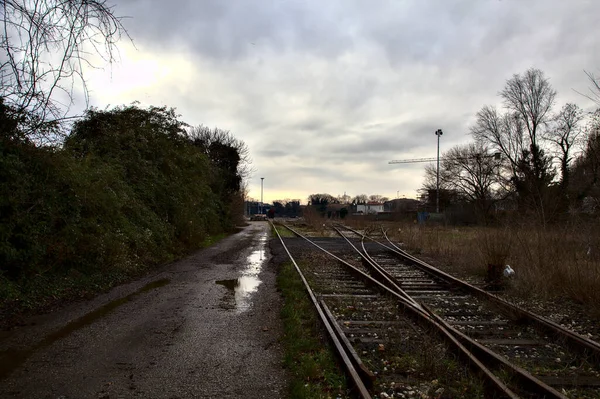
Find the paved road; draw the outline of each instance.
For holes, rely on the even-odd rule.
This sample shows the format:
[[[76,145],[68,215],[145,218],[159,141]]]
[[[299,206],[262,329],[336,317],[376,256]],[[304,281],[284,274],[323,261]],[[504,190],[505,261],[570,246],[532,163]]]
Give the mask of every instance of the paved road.
[[[281,331],[279,316],[280,298],[275,289],[275,269],[269,264],[268,227],[265,222],[255,222],[241,232],[224,240],[216,245],[166,267],[155,275],[118,288],[92,301],[78,304],[55,314],[32,319],[33,325],[15,330],[0,340],[0,375],[0,398],[276,398],[285,397],[286,377],[281,365],[282,355],[278,342]]]

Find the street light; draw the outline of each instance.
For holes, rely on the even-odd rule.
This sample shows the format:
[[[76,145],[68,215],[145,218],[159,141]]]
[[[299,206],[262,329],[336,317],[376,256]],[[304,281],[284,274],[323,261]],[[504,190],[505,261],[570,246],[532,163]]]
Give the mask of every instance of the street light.
[[[261,177],[261,200],[260,213],[262,216],[263,212],[263,185],[264,177]]]
[[[435,135],[437,136],[437,170],[436,197],[436,213],[439,213],[439,149],[440,137],[443,133],[441,129],[439,129],[435,131]]]

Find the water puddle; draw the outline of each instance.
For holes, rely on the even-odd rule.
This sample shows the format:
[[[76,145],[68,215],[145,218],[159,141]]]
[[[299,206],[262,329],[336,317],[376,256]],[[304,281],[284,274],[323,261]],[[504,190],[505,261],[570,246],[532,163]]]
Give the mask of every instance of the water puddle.
[[[264,234],[260,239],[258,249],[254,250],[245,260],[245,267],[241,273],[242,275],[236,279],[222,280],[215,281],[216,284],[224,286],[228,289],[219,306],[224,309],[236,311],[236,313],[242,313],[248,310],[252,305],[252,294],[257,291],[261,283],[262,283],[258,276],[262,269],[265,256],[265,247],[268,235]]]
[[[104,305],[96,310],[86,314],[79,318],[72,321],[60,329],[47,335],[43,340],[28,348],[19,350],[10,349],[5,351],[0,352],[0,380],[6,377],[29,358],[32,354],[38,350],[47,348],[53,343],[82,328],[105,316],[120,306],[130,301],[135,297],[150,290],[164,286],[170,283],[170,279],[165,278],[147,284],[136,291],[122,298],[117,299]]]

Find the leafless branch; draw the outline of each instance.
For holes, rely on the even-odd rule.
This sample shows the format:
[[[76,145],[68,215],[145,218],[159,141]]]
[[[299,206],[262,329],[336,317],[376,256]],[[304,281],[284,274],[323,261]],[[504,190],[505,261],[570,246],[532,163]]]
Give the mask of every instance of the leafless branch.
[[[18,110],[36,116],[29,121],[43,124],[60,122],[66,118],[73,101],[77,81],[82,83],[86,106],[89,99],[86,82],[83,78],[84,65],[94,66],[95,55],[109,64],[115,61],[117,42],[124,36],[129,37],[120,17],[114,16],[113,7],[108,5],[106,0],[0,0],[0,16],[3,26],[0,36],[0,46],[4,50],[0,60],[0,96],[4,97],[6,103]],[[29,126],[31,131],[39,129],[39,126]]]

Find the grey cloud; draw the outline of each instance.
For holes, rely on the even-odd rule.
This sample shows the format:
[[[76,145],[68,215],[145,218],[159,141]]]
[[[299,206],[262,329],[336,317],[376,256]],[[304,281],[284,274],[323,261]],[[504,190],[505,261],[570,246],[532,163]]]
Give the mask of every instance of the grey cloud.
[[[346,30],[337,17],[338,9],[332,6],[322,5],[316,2],[292,1],[265,2],[257,1],[229,1],[215,0],[166,2],[161,0],[128,0],[119,5],[118,13],[133,14],[134,18],[126,23],[132,34],[149,45],[165,48],[172,46],[185,46],[194,52],[216,59],[231,60],[250,55],[257,50],[267,49],[278,52],[293,51],[308,51],[326,57],[330,57],[342,53],[353,44],[350,32]]]
[[[263,149],[259,149],[259,150],[255,152],[260,156],[262,156],[270,158],[278,158],[285,157],[289,155],[289,151],[285,150],[279,150]]]
[[[164,86],[142,89],[161,91],[154,96],[183,112],[186,122],[226,128],[249,144],[257,173],[267,177],[269,190],[327,191],[333,194],[371,192],[389,194],[405,186],[412,191],[421,184],[423,164],[387,165],[390,159],[434,157],[437,143],[433,132],[440,127],[445,132],[440,144],[442,152],[470,140],[469,127],[481,106],[500,102],[497,95],[508,78],[532,66],[543,69],[559,93],[558,102],[575,101],[585,107],[584,100],[571,89],[585,91],[587,84],[582,69],[596,71],[600,64],[597,35],[593,35],[600,4],[592,1],[565,2],[558,0],[507,1],[383,0],[374,3],[360,0],[288,0],[284,1],[210,0],[194,1],[122,0],[115,12],[134,16],[125,23],[141,50],[167,58],[180,53],[195,66],[187,86],[176,91]]]

